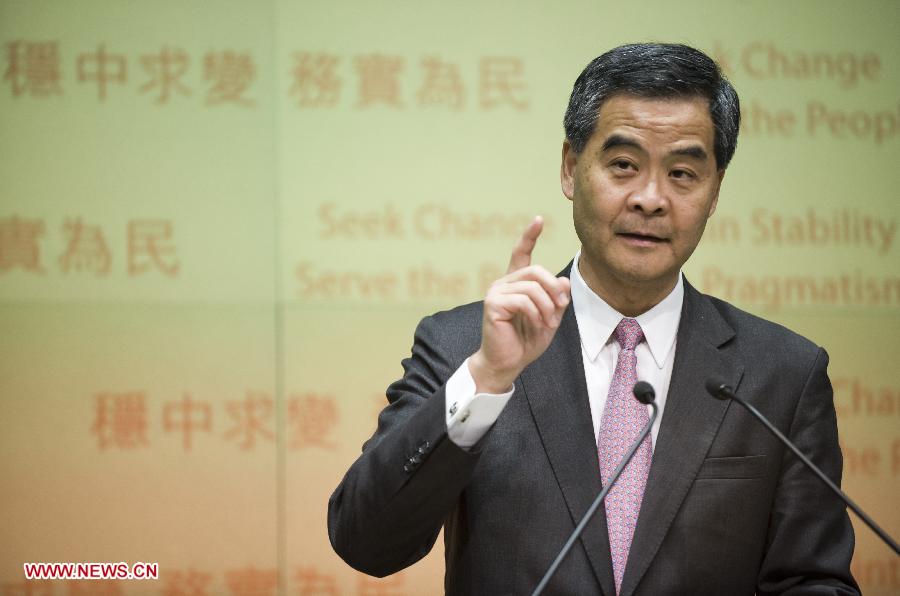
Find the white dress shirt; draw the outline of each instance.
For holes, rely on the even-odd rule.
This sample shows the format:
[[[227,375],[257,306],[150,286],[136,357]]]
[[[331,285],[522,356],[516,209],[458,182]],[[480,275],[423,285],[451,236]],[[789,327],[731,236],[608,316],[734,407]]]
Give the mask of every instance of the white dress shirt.
[[[587,286],[578,269],[580,250],[570,273],[572,302],[580,335],[586,383],[595,438],[599,436],[600,424],[620,347],[612,332],[624,316],[610,306]],[[644,332],[645,340],[635,348],[638,379],[646,381],[654,387],[659,414],[651,430],[652,444],[655,449],[659,428],[665,407],[674,359],[676,339],[684,295],[683,281],[680,273],[676,286],[661,302],[646,312],[635,317]],[[449,438],[462,448],[470,448],[482,437],[498,418],[514,390],[501,394],[475,393],[475,383],[468,369],[468,358],[448,380],[446,388],[446,419]]]

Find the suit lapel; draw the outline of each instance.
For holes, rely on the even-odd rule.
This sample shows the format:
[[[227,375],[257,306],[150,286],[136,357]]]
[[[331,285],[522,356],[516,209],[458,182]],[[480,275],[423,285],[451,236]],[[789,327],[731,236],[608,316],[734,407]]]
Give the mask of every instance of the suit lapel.
[[[719,348],[734,336],[734,331],[722,318],[709,300],[700,294],[685,281],[685,296],[677,338],[675,359],[664,413],[623,581],[621,596],[632,594],[654,558],[702,464],[730,403],[716,400],[707,393],[704,384],[708,377],[718,376],[736,388],[742,374],[742,367]]]
[[[580,338],[572,305],[566,311],[555,338],[545,353],[522,373],[520,380],[543,445],[573,521],[573,526],[579,522],[601,489],[599,466],[583,367]],[[601,507],[583,533],[580,540],[603,592],[610,595],[615,594],[605,514]]]

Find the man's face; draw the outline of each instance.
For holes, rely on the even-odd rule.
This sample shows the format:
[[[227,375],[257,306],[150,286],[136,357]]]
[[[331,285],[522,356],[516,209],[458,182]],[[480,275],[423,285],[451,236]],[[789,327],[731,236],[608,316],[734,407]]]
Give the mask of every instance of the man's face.
[[[561,176],[562,191],[573,203],[574,226],[582,245],[581,273],[592,288],[606,293],[663,292],[662,297],[675,285],[679,271],[699,242],[708,218],[714,212],[724,171],[717,171],[713,149],[714,132],[707,101],[702,98],[680,99],[648,99],[627,95],[616,95],[605,101],[601,107],[595,129],[583,151],[577,155],[568,144],[564,143]]]

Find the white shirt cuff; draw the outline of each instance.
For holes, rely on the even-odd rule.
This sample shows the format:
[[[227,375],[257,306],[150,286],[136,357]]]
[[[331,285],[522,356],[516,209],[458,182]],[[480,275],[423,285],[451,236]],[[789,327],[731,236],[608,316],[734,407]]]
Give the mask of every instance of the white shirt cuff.
[[[504,394],[475,393],[476,387],[468,367],[468,358],[447,381],[445,392],[445,407],[448,436],[459,447],[470,448],[482,438],[497,419],[514,392],[514,388]]]

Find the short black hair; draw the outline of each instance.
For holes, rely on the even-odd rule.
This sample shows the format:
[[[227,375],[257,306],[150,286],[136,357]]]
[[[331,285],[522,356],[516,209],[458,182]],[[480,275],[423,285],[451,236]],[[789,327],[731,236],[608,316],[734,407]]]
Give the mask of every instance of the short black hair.
[[[701,51],[682,44],[641,43],[619,46],[592,60],[579,76],[574,84],[564,119],[566,137],[575,153],[580,153],[593,133],[602,103],[614,95],[622,94],[659,99],[701,97],[707,99],[714,130],[714,150],[717,167],[722,170],[727,167],[735,151],[740,123],[740,109],[738,95],[714,60]]]

